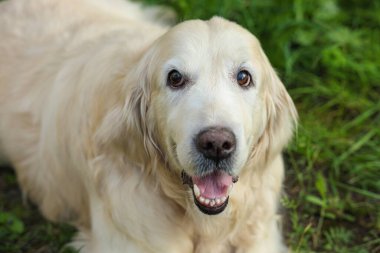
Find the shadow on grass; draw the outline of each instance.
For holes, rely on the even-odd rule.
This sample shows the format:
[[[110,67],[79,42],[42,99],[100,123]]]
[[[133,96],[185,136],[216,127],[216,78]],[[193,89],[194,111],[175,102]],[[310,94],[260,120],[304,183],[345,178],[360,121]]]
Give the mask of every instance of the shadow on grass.
[[[75,229],[68,225],[56,224],[49,222],[43,218],[36,207],[29,202],[23,201],[21,192],[18,186],[16,177],[13,170],[8,167],[0,167],[0,252],[9,253],[51,253],[55,252],[66,253],[73,253],[73,251],[64,247],[65,245],[75,233]]]

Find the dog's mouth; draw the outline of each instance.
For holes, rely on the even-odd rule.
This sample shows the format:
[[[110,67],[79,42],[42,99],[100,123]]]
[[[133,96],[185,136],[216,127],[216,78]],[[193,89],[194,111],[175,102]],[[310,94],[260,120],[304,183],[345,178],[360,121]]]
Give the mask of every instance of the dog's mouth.
[[[182,178],[183,184],[189,185],[192,190],[193,194],[194,202],[201,212],[210,215],[215,215],[220,213],[224,211],[228,204],[229,196],[232,189],[234,183],[237,182],[238,178],[237,176],[233,176],[223,171],[216,170],[206,175],[200,176],[192,176],[188,175],[185,171],[182,171]]]

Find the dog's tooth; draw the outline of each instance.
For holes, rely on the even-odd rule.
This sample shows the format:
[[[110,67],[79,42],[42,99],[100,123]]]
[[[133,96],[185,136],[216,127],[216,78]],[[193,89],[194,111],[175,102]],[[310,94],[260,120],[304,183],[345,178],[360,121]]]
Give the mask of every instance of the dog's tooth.
[[[220,198],[216,198],[215,201],[215,202],[217,205],[221,204],[221,199]]]
[[[210,205],[212,208],[215,204],[215,201],[213,200],[210,201]]]
[[[199,200],[202,204],[203,202],[204,204],[205,198],[201,196],[200,198],[199,196]]]
[[[210,202],[210,199],[208,199],[206,198],[204,202],[207,206]]]
[[[221,199],[221,203],[224,203],[227,199],[226,195],[225,197],[224,195]]]
[[[199,187],[195,184],[193,186],[194,193],[196,197],[199,197],[200,195],[200,191]]]

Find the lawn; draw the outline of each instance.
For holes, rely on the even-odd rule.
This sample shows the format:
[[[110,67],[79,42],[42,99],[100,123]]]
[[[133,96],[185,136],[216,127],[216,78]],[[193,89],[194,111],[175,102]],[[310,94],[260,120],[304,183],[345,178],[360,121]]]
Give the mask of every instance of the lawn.
[[[273,1],[223,0],[171,0],[144,0],[149,4],[160,4],[171,6],[178,14],[178,21],[196,18],[207,19],[216,14],[237,22],[251,31],[259,38],[265,51],[284,82],[299,111],[300,123],[296,137],[285,153],[287,172],[282,202],[285,215],[284,228],[288,244],[295,252],[380,253],[380,1],[366,0],[316,0],[312,1],[294,0]],[[22,206],[22,200],[11,169],[0,169],[0,252],[12,253],[25,252],[58,252],[74,233],[74,229],[68,226],[48,223],[41,217],[33,206]]]

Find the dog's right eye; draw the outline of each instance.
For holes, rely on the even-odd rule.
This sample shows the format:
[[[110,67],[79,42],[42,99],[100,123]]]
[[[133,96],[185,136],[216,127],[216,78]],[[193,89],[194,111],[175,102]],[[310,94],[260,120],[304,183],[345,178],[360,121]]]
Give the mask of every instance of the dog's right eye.
[[[168,85],[173,88],[179,88],[183,87],[185,83],[185,79],[181,73],[176,70],[173,70],[169,72],[167,82]]]
[[[252,83],[252,78],[249,72],[245,70],[241,70],[237,75],[236,79],[239,85],[240,86],[244,88],[245,88],[249,87]]]

